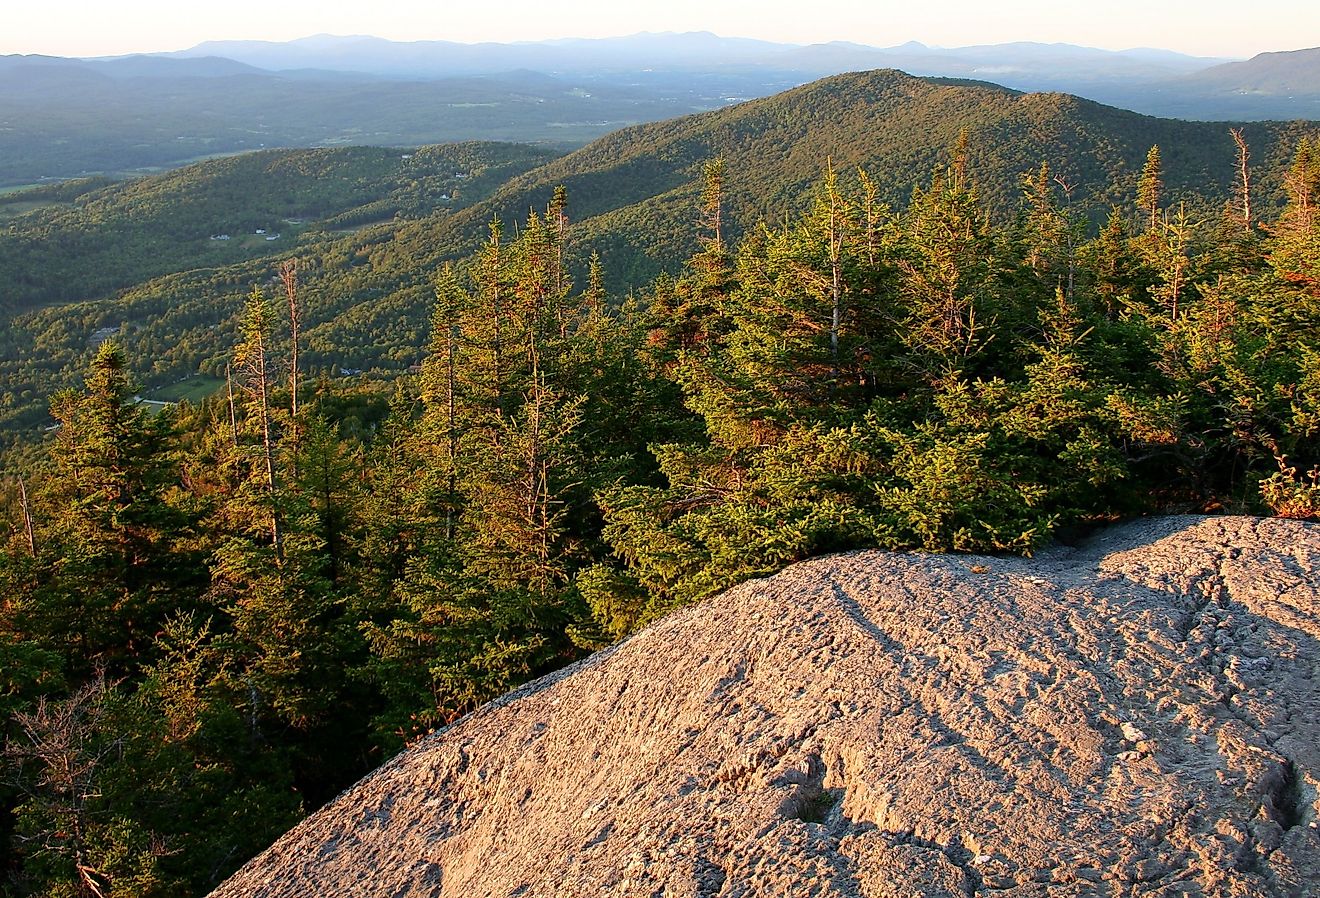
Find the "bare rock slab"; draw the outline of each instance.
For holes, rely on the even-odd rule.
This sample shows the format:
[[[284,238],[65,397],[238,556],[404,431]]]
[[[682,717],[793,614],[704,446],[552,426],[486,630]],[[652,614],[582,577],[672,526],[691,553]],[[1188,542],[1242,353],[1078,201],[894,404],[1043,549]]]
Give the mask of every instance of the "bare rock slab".
[[[1052,549],[1032,559],[913,555],[868,551],[809,561],[666,618],[621,645],[510,694],[398,756],[297,827],[217,889],[216,898],[339,896],[358,898],[617,896],[656,898],[972,896],[1320,896],[1320,526],[1272,519],[1179,517],[1142,520],[1104,530],[1081,547]]]

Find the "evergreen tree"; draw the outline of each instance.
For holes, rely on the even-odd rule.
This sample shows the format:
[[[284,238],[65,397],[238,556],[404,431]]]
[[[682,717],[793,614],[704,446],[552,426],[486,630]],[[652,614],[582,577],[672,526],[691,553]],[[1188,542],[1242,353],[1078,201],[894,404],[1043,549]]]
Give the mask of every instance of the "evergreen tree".
[[[200,588],[198,555],[175,546],[189,540],[190,512],[171,500],[178,483],[171,416],[152,416],[137,405],[119,348],[108,342],[97,350],[83,392],[65,391],[52,398],[52,414],[59,424],[50,453],[53,469],[44,482],[41,509],[32,511],[38,554],[23,612],[29,632],[49,635],[52,647],[61,644],[84,673],[93,658],[113,665],[116,673],[149,651],[151,637],[173,607],[187,607]]]
[[[259,286],[248,295],[241,322],[242,341],[235,351],[235,364],[243,379],[243,384],[251,399],[258,441],[259,481],[265,507],[264,517],[277,558],[282,554],[282,536],[277,497],[278,483],[276,460],[277,453],[272,411],[272,396],[275,386],[275,367],[271,348],[273,341],[273,310]]]
[[[1009,305],[997,296],[996,263],[988,221],[971,186],[955,165],[933,179],[930,188],[916,191],[902,223],[903,237],[899,258],[900,292],[904,310],[901,330],[907,349],[907,363],[924,379],[932,382],[965,368],[993,336],[995,309]]]
[[[1160,224],[1161,196],[1163,185],[1163,176],[1159,145],[1153,145],[1149,151],[1137,184],[1136,204],[1146,233],[1156,233]]]

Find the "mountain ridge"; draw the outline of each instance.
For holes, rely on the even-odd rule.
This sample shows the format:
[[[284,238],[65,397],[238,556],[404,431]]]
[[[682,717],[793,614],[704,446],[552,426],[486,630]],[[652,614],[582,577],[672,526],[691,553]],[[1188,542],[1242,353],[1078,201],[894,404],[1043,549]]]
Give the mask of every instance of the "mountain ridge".
[[[182,164],[207,155],[273,146],[305,147],[330,144],[419,145],[456,140],[511,140],[573,149],[626,124],[660,120],[766,96],[834,74],[893,67],[920,76],[987,80],[1025,92],[1064,92],[1148,114],[1202,120],[1320,119],[1320,76],[1320,59],[1290,56],[1302,89],[1285,92],[1214,86],[1193,76],[1221,61],[1155,50],[1108,51],[1071,45],[1030,43],[935,49],[915,42],[882,49],[846,41],[793,45],[701,34],[667,34],[522,43],[393,42],[370,36],[314,36],[291,42],[209,42],[189,50],[106,58],[0,57],[0,186]],[[507,76],[509,72],[540,73],[493,98],[472,79]],[[550,93],[540,89],[547,77],[559,79],[563,87]]]
[[[1242,91],[1253,90],[1265,93],[1314,92],[1316,88],[1315,74],[1320,68],[1320,47],[1303,49],[1261,53],[1247,60],[1224,63],[1187,76],[1186,81],[1209,89]]]
[[[613,231],[619,245],[635,245],[639,234],[618,237],[619,216],[626,215],[639,183],[662,186],[655,196],[677,191],[687,209],[696,209],[701,165],[718,155],[726,158],[728,199],[735,219],[746,226],[805,199],[818,181],[822,160],[831,159],[842,172],[858,165],[886,175],[879,183],[880,198],[899,207],[948,155],[964,129],[969,133],[969,169],[982,186],[982,198],[1004,215],[1016,205],[1018,176],[1044,163],[1079,188],[1078,202],[1106,212],[1111,203],[1125,203],[1152,143],[1165,150],[1165,178],[1172,195],[1200,190],[1226,198],[1231,188],[1233,148],[1228,125],[1155,119],[1069,95],[1023,93],[990,83],[916,77],[892,70],[837,75],[767,98],[689,117],[625,128],[514,179],[468,216],[515,218],[540,205],[557,184],[566,185],[578,220],[604,214],[610,218],[576,232],[583,245],[595,243]],[[1262,195],[1277,189],[1300,132],[1279,122],[1243,126],[1256,154]],[[690,212],[672,207],[658,226],[665,233],[687,232],[686,250],[695,249]],[[597,186],[607,171],[617,172],[608,191]],[[653,215],[645,214],[648,230],[658,225]]]

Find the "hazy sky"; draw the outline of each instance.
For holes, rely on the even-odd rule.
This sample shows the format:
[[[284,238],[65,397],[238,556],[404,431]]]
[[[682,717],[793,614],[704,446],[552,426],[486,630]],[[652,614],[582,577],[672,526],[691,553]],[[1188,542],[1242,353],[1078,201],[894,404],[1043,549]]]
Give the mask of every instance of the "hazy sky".
[[[397,40],[442,39],[467,42],[615,36],[643,31],[712,31],[720,34],[802,43],[843,39],[885,47],[910,40],[945,46],[1025,40],[1072,43],[1114,49],[1151,45],[1195,54],[1246,57],[1262,51],[1320,46],[1320,2],[1309,0],[1089,0],[1082,9],[1067,0],[999,2],[992,0],[811,0],[788,3],[747,0],[666,0],[653,4],[633,4],[623,0],[248,0],[9,0],[0,21],[0,53],[42,53],[56,55],[100,55],[182,49],[208,39],[239,38],[285,40],[316,33],[371,34]]]

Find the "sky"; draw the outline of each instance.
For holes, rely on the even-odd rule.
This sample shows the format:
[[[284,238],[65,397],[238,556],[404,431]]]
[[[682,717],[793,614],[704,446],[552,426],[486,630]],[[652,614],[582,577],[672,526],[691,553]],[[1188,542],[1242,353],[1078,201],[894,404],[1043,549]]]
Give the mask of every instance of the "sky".
[[[208,39],[288,40],[313,34],[370,34],[394,40],[512,41],[572,37],[609,37],[645,31],[711,31],[721,35],[800,43],[845,40],[886,47],[910,40],[946,47],[1022,40],[1071,43],[1108,49],[1159,47],[1202,56],[1248,57],[1259,52],[1320,46],[1320,3],[1315,0],[1262,0],[1244,5],[1240,0],[1089,0],[1082,9],[1067,0],[938,0],[819,0],[788,2],[769,0],[665,0],[652,4],[612,0],[382,0],[46,0],[9,1],[0,22],[0,53],[37,53],[66,56],[92,56],[185,49]]]

